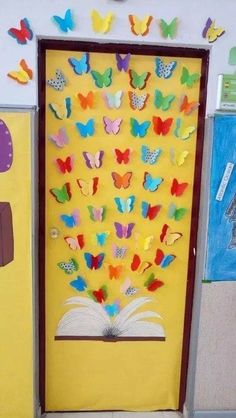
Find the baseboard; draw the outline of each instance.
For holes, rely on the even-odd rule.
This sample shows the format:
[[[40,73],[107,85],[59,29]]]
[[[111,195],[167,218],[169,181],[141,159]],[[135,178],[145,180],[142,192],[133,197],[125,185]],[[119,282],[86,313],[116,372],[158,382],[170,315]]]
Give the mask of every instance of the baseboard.
[[[211,411],[207,411],[201,410],[199,411],[194,411],[193,416],[193,418],[236,418],[236,410],[225,410]]]

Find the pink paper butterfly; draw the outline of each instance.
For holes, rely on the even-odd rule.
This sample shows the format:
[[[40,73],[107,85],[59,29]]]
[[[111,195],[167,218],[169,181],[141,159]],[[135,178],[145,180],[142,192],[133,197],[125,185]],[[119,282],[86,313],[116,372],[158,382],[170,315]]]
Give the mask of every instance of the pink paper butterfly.
[[[75,237],[77,238],[70,237],[68,236],[64,237],[64,239],[68,245],[70,249],[74,250],[81,249],[83,248],[85,244],[84,242],[84,238],[83,234],[80,234]]]
[[[107,117],[105,115],[103,118],[105,132],[108,134],[113,134],[117,135],[119,133],[121,124],[123,120],[121,119],[123,118],[118,118],[113,121]]]
[[[53,141],[53,142],[57,147],[62,148],[69,143],[69,139],[66,133],[66,129],[64,128],[60,128],[58,132],[55,134],[49,136],[49,139]]]
[[[83,152],[83,154],[87,167],[91,169],[96,168],[100,168],[102,165],[102,160],[104,153],[104,151],[97,151],[94,155],[88,152]]]
[[[105,214],[105,206],[100,207],[96,208],[92,206],[88,206],[89,213],[90,215],[90,219],[94,221],[95,222],[102,222],[104,220]]]
[[[116,234],[118,238],[130,238],[133,229],[135,225],[134,223],[130,223],[126,225],[123,225],[117,222],[115,222],[114,225],[116,230]]]
[[[113,244],[112,247],[112,253],[114,258],[118,258],[121,259],[125,257],[127,251],[127,247],[119,247],[115,244]]]

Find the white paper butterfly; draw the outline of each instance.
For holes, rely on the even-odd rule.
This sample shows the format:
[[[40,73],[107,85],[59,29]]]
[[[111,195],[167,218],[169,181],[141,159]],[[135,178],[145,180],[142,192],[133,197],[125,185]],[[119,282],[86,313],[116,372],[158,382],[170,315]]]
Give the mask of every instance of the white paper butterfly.
[[[106,106],[111,109],[115,108],[116,109],[120,108],[122,100],[123,95],[123,91],[120,90],[113,94],[109,92],[104,92],[103,94],[103,98]]]

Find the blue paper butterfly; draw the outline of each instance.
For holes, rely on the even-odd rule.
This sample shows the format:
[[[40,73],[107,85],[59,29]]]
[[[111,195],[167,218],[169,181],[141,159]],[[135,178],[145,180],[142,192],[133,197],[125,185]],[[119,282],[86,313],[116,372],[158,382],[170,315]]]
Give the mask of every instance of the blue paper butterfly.
[[[171,255],[168,255],[164,256],[164,257],[160,265],[161,268],[165,268],[169,266],[170,265],[173,260],[174,262],[175,256],[170,254]]]
[[[72,57],[68,59],[69,64],[71,65],[74,71],[77,75],[82,75],[83,73],[87,73],[90,71],[89,56],[89,52],[88,54],[87,52],[83,54],[80,60],[76,59],[77,58]]]
[[[59,29],[63,32],[68,32],[68,30],[73,30],[75,26],[72,15],[72,13],[71,9],[67,9],[65,13],[65,17],[63,18],[62,18],[59,16],[54,15],[52,18],[55,24],[56,23],[58,25]]]
[[[95,131],[94,124],[94,119],[90,119],[85,123],[87,124],[84,124],[80,122],[76,122],[75,124],[78,131],[81,136],[84,137],[93,136]]]
[[[169,78],[172,76],[173,72],[177,65],[177,63],[176,61],[172,61],[167,64],[165,64],[159,57],[155,59],[156,65],[156,70],[155,68],[156,75],[160,78],[168,79]]]
[[[164,180],[164,179],[160,177],[154,178],[153,178],[151,174],[147,172],[145,172],[144,176],[144,180],[143,185],[144,189],[152,192],[156,191],[160,185]]]
[[[84,253],[84,257],[87,267],[92,270],[93,269],[95,270],[100,268],[102,265],[105,255],[104,253],[101,253],[96,256],[93,255],[89,253]]]
[[[117,197],[115,197],[114,200],[116,204],[118,211],[122,213],[129,213],[133,210],[135,201],[135,196],[132,195],[127,198],[128,199],[124,199]]]
[[[120,307],[119,302],[114,302],[113,304],[105,305],[104,308],[107,313],[110,317],[112,317],[118,314],[120,310]]]
[[[66,227],[71,228],[72,228],[78,225],[79,223],[79,211],[75,209],[71,215],[63,214],[60,217],[60,218],[64,223]]]
[[[150,121],[144,121],[143,123],[139,123],[136,119],[132,118],[130,118],[131,134],[135,137],[139,136],[140,137],[145,137],[148,131],[149,127],[151,123]]]
[[[151,149],[144,145],[142,145],[141,150],[141,158],[144,163],[148,164],[153,165],[156,163],[162,152],[163,151],[159,148],[152,150]]]
[[[73,288],[80,292],[84,291],[87,287],[87,285],[85,281],[82,277],[78,276],[75,280],[71,281],[70,284]]]
[[[97,245],[102,246],[104,246],[106,243],[106,241],[109,235],[109,232],[102,232],[100,233],[96,233],[95,235],[97,243]]]

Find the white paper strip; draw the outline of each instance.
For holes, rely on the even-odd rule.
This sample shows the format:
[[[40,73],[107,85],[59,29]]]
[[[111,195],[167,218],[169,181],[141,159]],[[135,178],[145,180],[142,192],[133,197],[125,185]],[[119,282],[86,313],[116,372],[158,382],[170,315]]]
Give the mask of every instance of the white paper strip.
[[[230,162],[228,163],[227,164],[223,175],[218,191],[217,190],[216,200],[218,201],[222,201],[223,197],[224,197],[225,191],[231,176],[234,166],[234,164]]]

